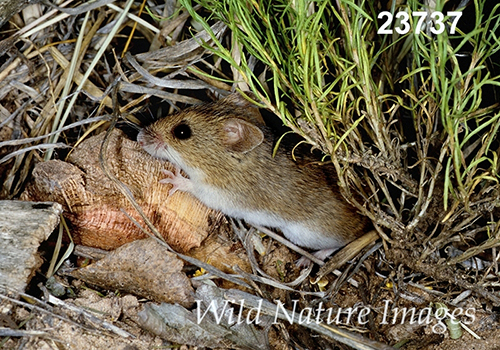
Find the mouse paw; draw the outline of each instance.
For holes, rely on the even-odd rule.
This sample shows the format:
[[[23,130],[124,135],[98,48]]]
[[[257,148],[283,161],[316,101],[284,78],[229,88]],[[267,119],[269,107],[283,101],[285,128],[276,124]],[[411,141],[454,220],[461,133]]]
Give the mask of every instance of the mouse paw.
[[[175,170],[175,174],[171,171],[164,169],[161,170],[167,177],[158,181],[163,184],[171,184],[172,188],[169,191],[169,196],[173,195],[177,190],[188,192],[192,189],[192,185],[191,181],[180,173],[180,169],[176,167]]]
[[[295,263],[296,266],[300,268],[307,268],[311,266],[312,265],[312,261],[309,259],[303,256],[302,257],[298,259]]]
[[[334,248],[332,249],[325,249],[317,251],[313,254],[315,257],[323,261],[339,248]],[[295,263],[297,267],[301,267],[303,268],[308,267],[312,264],[311,260],[303,256],[301,258],[296,261],[296,263]]]

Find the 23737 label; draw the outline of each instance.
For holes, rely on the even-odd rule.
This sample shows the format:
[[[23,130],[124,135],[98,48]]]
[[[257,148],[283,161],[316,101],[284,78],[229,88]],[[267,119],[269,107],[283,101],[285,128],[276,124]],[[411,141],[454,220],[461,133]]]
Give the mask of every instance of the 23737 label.
[[[416,11],[411,13],[413,17],[417,17],[418,21],[413,21],[414,25],[416,23],[414,30],[415,34],[420,34],[425,20],[429,17],[431,20],[426,23],[431,25],[430,30],[432,34],[440,34],[444,32],[445,28],[444,20],[445,18],[443,12],[436,11],[431,13]],[[407,34],[411,29],[410,16],[407,12],[401,11],[396,14],[394,18],[399,19],[399,25],[394,28],[397,33],[402,34]],[[393,16],[391,12],[383,11],[378,15],[378,19],[387,18],[383,25],[377,31],[378,34],[392,34],[394,30],[388,29],[393,21]],[[454,34],[458,21],[462,15],[462,12],[452,11],[448,11],[446,15],[452,19],[450,30],[450,34]]]

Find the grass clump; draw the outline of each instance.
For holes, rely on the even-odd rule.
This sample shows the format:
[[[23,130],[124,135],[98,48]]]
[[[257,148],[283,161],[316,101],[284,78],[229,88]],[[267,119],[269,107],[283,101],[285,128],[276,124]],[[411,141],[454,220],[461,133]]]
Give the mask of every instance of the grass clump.
[[[356,1],[276,1],[196,0],[207,13],[193,10],[193,1],[181,0],[182,4],[207,32],[213,20],[223,21],[230,28],[230,35],[216,43],[211,52],[228,63],[240,88],[251,90],[294,131],[302,135],[306,141],[330,156],[338,171],[340,184],[347,197],[361,211],[372,219],[379,232],[390,232],[386,239],[420,262],[454,241],[465,250],[474,242],[485,242],[489,248],[499,245],[498,136],[500,110],[497,101],[500,78],[497,63],[499,44],[500,6],[479,0],[473,1],[465,8],[452,8],[459,5],[437,1],[432,8],[413,0],[386,8],[380,2]],[[404,25],[396,20],[391,23],[392,34],[383,35],[378,32],[385,19],[376,17],[383,11],[412,13],[416,11],[442,12],[445,31],[433,35],[431,28],[440,28],[436,20],[426,17],[419,33],[414,32],[419,17],[408,16],[410,30],[402,35],[393,29]],[[458,20],[455,34],[450,33],[454,18],[446,15],[451,10],[463,13],[462,21]],[[351,191],[359,192],[364,200],[356,202]]]

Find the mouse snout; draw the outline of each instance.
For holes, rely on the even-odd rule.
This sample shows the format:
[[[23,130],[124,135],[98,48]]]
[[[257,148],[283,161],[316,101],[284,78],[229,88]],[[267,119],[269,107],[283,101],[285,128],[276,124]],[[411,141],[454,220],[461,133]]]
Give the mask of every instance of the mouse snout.
[[[138,133],[137,138],[137,142],[142,146],[163,141],[163,140],[159,133],[156,132],[148,128],[144,128]]]
[[[161,133],[146,127],[139,132],[137,136],[137,141],[141,147],[142,147],[147,150],[147,148],[152,147],[157,148],[161,147],[165,145],[165,142],[163,137]]]
[[[139,145],[143,147],[146,143],[145,138],[145,133],[143,128],[138,134],[137,137],[137,141],[139,144]]]

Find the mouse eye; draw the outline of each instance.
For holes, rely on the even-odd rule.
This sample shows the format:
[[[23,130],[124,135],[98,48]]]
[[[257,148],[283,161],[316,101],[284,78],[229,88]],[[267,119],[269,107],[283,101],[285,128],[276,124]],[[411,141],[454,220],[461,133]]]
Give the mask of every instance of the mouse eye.
[[[178,139],[183,140],[187,139],[191,137],[191,129],[187,124],[181,123],[174,127],[172,131],[174,136]]]

